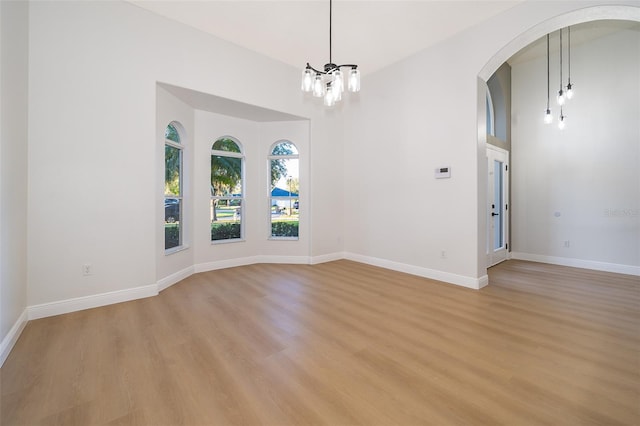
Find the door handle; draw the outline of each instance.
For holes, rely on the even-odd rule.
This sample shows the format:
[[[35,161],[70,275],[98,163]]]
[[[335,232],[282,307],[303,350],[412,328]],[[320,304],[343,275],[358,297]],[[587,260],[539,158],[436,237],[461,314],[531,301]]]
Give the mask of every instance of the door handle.
[[[492,218],[493,216],[497,216],[500,214],[498,213],[492,212],[491,216],[492,214]]]

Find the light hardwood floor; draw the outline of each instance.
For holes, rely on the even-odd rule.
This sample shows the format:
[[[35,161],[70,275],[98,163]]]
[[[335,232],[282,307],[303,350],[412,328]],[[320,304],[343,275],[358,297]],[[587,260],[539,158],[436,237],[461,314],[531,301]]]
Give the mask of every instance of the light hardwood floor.
[[[348,261],[339,261],[318,265],[255,265],[197,274],[150,298],[29,322],[1,371],[1,424],[122,425],[517,425],[635,425],[640,424],[640,278],[512,260],[490,269],[490,285],[479,292]]]

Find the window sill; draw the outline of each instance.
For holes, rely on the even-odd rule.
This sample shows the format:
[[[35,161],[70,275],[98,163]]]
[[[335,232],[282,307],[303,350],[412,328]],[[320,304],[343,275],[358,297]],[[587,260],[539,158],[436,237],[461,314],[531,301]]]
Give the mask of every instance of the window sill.
[[[268,238],[268,240],[273,241],[299,241],[299,237],[274,237],[272,236]]]
[[[168,249],[165,250],[165,256],[166,256],[183,251],[189,249],[189,246],[187,245],[183,245],[179,246]]]
[[[211,245],[227,244],[232,243],[241,242],[245,242],[245,240],[244,238],[241,238],[237,239],[231,239],[219,240],[215,240],[211,241]]]

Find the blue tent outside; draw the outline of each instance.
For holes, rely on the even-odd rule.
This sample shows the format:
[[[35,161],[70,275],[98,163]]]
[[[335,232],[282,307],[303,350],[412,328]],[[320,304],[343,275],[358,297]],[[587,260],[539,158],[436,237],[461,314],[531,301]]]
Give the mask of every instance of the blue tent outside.
[[[297,197],[298,195],[299,194],[292,192],[288,192],[290,191],[281,188],[275,187],[271,192],[271,196],[274,197],[289,197],[287,196]]]

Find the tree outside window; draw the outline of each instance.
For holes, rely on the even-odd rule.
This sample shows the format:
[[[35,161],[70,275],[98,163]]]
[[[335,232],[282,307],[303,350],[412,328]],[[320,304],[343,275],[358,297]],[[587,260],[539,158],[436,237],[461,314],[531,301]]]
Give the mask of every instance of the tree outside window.
[[[279,141],[274,146],[269,157],[270,165],[270,218],[271,226],[270,237],[277,239],[298,239],[299,235],[299,161],[298,150],[292,142],[286,141]]]
[[[182,215],[183,197],[182,191],[183,159],[183,146],[175,123],[170,123],[165,130],[165,163],[164,208],[165,212],[164,217],[165,250],[170,250],[182,245],[182,230],[183,228],[181,219]]]
[[[211,242],[221,241],[236,240],[243,238],[242,216],[243,196],[243,168],[244,158],[239,144],[233,137],[224,137],[219,139],[213,144],[211,154],[211,201],[210,206],[211,228]]]

